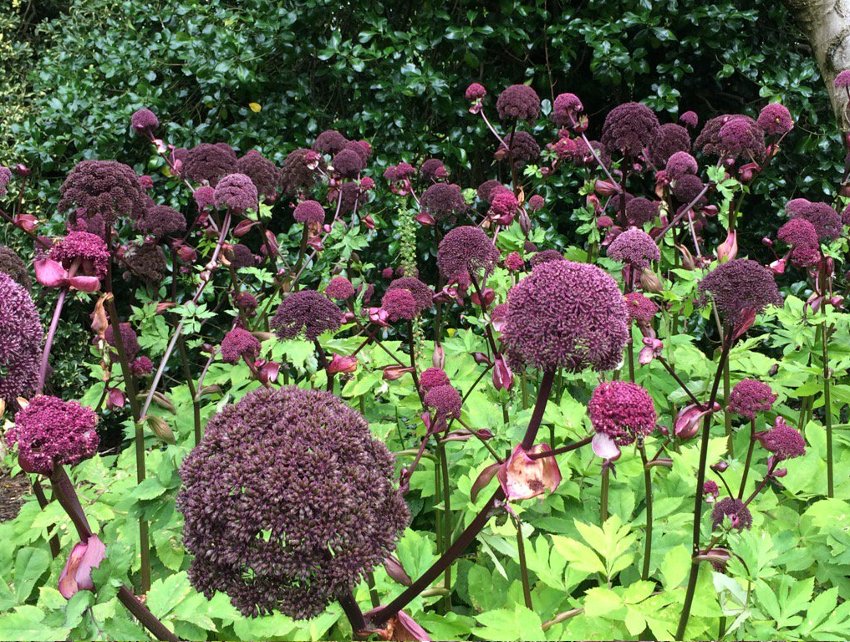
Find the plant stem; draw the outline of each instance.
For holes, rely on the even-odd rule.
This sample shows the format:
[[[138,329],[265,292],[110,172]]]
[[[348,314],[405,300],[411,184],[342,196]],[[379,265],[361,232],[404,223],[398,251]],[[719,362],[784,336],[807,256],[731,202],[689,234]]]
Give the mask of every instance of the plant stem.
[[[646,521],[644,555],[642,574],[641,578],[645,581],[648,580],[649,574],[652,544],[653,516],[653,502],[651,482],[651,468],[647,466],[647,457],[644,443],[641,438],[638,447],[643,465],[645,493],[646,515]]]
[[[38,394],[43,393],[49,361],[50,354],[55,335],[68,290],[67,287],[63,287],[60,291],[57,299],[42,354],[36,389]]]
[[[362,633],[366,630],[367,626],[362,612],[353,595],[350,589],[338,596],[338,600],[352,628],[352,635],[353,639],[363,639]]]
[[[521,443],[522,448],[527,451],[533,446],[542,420],[554,380],[556,371],[552,368],[544,372],[538,392],[537,400],[525,435]]]
[[[449,477],[447,457],[445,445],[443,442],[438,442],[437,452],[442,476],[441,485],[442,489],[443,509],[443,534],[442,538],[444,547],[451,541],[452,531],[451,502],[451,489],[449,485]],[[444,586],[447,592],[443,600],[443,607],[448,613],[451,609],[451,592],[452,576],[451,565],[445,569]]]
[[[533,611],[533,606],[529,578],[527,562],[524,545],[524,540],[522,532],[522,525],[520,519],[514,519],[517,533],[517,540],[518,554],[525,607]]]
[[[824,419],[826,430],[827,485],[827,494],[829,498],[834,497],[833,443],[832,407],[831,398],[831,373],[829,365],[829,338],[830,330],[828,322],[821,325],[821,335],[823,370]],[[823,266],[821,270],[822,276],[821,283],[824,297],[828,290],[825,285],[827,277]],[[822,307],[824,315],[827,314],[825,302]]]
[[[38,478],[34,479],[32,484],[34,493],[41,509],[45,509],[49,503],[40,482]],[[57,534],[54,534],[49,541],[52,557],[54,558],[58,557],[60,550],[60,543]]]
[[[740,486],[738,494],[738,499],[742,499],[746,484],[748,475],[751,464],[754,449],[756,428],[755,419],[752,419],[750,425],[750,439]]]
[[[701,526],[702,503],[703,499],[702,490],[705,480],[710,430],[713,417],[713,413],[707,413],[703,422],[700,456],[695,496],[692,543],[692,553],[694,557],[699,554],[699,545]],[[699,561],[692,560],[683,608],[680,618],[675,639],[683,640],[689,618],[695,590],[699,566]],[[721,353],[707,407],[712,408],[715,403],[724,366],[733,342],[733,330],[729,327],[724,336]]]
[[[184,375],[191,398],[193,407],[194,432],[195,446],[201,441],[201,423],[200,404],[196,393],[196,389],[189,365],[189,360],[184,337],[180,337],[178,345]]]
[[[601,477],[600,513],[601,526],[607,521],[609,515],[608,510],[608,503],[610,479],[610,468],[603,462]]]
[[[723,382],[724,400],[723,404],[724,416],[724,423],[725,433],[727,437],[727,448],[731,456],[734,456],[734,443],[731,424],[731,414],[728,409],[728,404],[731,390],[730,369],[728,359],[724,365],[723,378]]]

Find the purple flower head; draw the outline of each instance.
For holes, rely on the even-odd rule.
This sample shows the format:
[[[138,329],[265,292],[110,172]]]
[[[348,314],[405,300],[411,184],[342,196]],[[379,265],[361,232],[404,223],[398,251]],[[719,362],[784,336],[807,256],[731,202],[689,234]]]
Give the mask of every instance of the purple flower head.
[[[0,246],[0,272],[9,276],[17,283],[27,290],[31,289],[31,280],[26,267],[24,263],[14,250],[5,246]]]
[[[388,319],[392,322],[414,319],[418,314],[418,309],[415,298],[409,290],[402,288],[388,289],[381,300],[381,308],[387,313]]]
[[[733,259],[710,272],[699,284],[699,290],[703,293],[710,292],[721,316],[729,325],[736,326],[746,321],[748,316],[757,314],[770,305],[782,305],[782,300],[771,271],[753,260],[743,259]]]
[[[706,480],[703,485],[703,489],[702,491],[704,495],[708,495],[712,498],[716,498],[719,494],[719,488],[716,482],[712,480]]]
[[[820,241],[830,241],[839,238],[842,232],[842,225],[841,218],[838,214],[829,204],[821,202],[812,202],[802,198],[790,200],[786,205],[785,210],[791,219],[800,218],[807,220],[814,226]]]
[[[725,156],[735,158],[741,157],[749,161],[757,161],[764,157],[765,151],[764,132],[758,124],[750,118],[739,118],[731,119],[722,125],[718,132],[718,146]]]
[[[834,86],[837,88],[846,88],[850,87],[850,70],[844,70],[838,73],[834,81]]]
[[[712,511],[712,529],[717,529],[727,518],[730,524],[733,529],[740,531],[751,528],[752,524],[752,516],[749,510],[741,500],[727,497],[716,503]]]
[[[298,204],[294,210],[293,215],[296,221],[300,223],[311,224],[322,224],[325,219],[325,211],[321,204],[314,200],[307,200]]]
[[[415,277],[404,277],[393,280],[388,287],[388,291],[399,288],[408,290],[412,294],[417,306],[417,315],[432,307],[433,299],[433,292],[430,287]]]
[[[91,457],[97,452],[99,440],[96,430],[97,416],[91,409],[74,401],[65,402],[56,397],[39,395],[15,415],[15,426],[7,436],[9,443],[18,445],[18,457],[21,468],[26,472],[50,475],[56,465],[72,465]]]
[[[364,167],[364,163],[361,157],[358,153],[351,149],[346,148],[335,154],[332,160],[332,164],[335,171],[340,177],[352,179],[357,177]]]
[[[491,200],[491,209],[496,216],[510,216],[516,213],[519,206],[518,200],[512,191],[506,189],[496,192]]]
[[[507,303],[508,309],[502,336],[513,362],[534,366],[543,370],[553,370],[561,366],[575,373],[589,367],[599,371],[614,369],[621,362],[623,349],[628,338],[628,314],[623,297],[613,279],[596,266],[565,261],[549,261],[534,268],[531,273],[510,290]]]
[[[153,369],[153,362],[146,356],[142,355],[133,360],[129,365],[132,373],[136,376],[142,376],[150,374]]]
[[[434,388],[442,386],[449,386],[451,382],[445,371],[440,368],[431,367],[423,371],[419,376],[419,380],[420,388],[425,392],[427,392]]]
[[[642,387],[632,383],[620,381],[603,382],[596,387],[588,404],[588,413],[595,431],[609,436],[617,445],[622,446],[633,443],[637,437],[649,435],[655,428],[657,419],[653,401],[648,392]]]
[[[667,175],[669,179],[675,181],[688,174],[697,174],[698,170],[698,166],[697,162],[692,155],[684,151],[680,151],[671,155],[667,161],[665,169]]]
[[[589,147],[582,137],[575,140],[576,149],[572,157],[573,162],[578,166],[589,167],[597,167],[597,162],[594,156],[594,152],[605,167],[610,167],[611,163],[611,158],[609,152],[601,142],[593,140],[588,141]]]
[[[316,178],[315,169],[322,165],[320,157],[315,151],[304,148],[299,148],[288,154],[281,166],[279,173],[281,192],[290,195],[305,191],[314,185]]]
[[[92,232],[104,237],[107,226],[111,225],[118,217],[125,216],[135,220],[142,217],[146,209],[148,200],[136,174],[131,167],[115,161],[80,161],[68,175],[60,189],[59,212],[69,212],[71,228]]]
[[[532,269],[541,264],[552,261],[567,261],[560,251],[553,249],[548,249],[536,253],[530,258],[529,262],[532,268]]]
[[[5,273],[0,273],[0,399],[11,402],[20,396],[28,395],[33,389],[36,382],[41,354],[42,329],[38,312],[28,292]]]
[[[545,206],[545,202],[542,196],[535,194],[530,197],[527,204],[530,211],[536,211]]]
[[[431,158],[424,161],[420,167],[419,172],[424,180],[435,182],[439,180],[445,179],[448,177],[448,173],[442,161],[434,158]]]
[[[133,113],[131,117],[131,127],[139,134],[147,134],[153,132],[159,125],[159,121],[154,112],[146,108],[141,108]]]
[[[475,101],[483,99],[487,94],[487,92],[483,85],[474,82],[469,85],[465,91],[465,99],[469,101]]]
[[[649,153],[650,159],[656,168],[660,169],[664,167],[671,156],[677,153],[689,153],[691,146],[691,142],[690,135],[685,127],[675,124],[668,123],[660,126],[656,131],[649,145]]]
[[[235,172],[238,160],[236,154],[230,146],[224,143],[202,143],[189,150],[183,162],[182,173],[189,179],[198,183],[206,182],[215,187],[221,178]]]
[[[508,190],[499,180],[491,179],[482,183],[477,189],[477,195],[479,199],[489,205],[492,197],[496,192],[496,190]]]
[[[170,207],[162,205],[154,205],[146,210],[145,215],[136,221],[136,227],[143,234],[153,236],[158,239],[162,239],[181,235],[186,231],[186,220],[183,214]]]
[[[649,222],[654,221],[658,215],[660,207],[660,202],[650,200],[643,197],[636,197],[627,202],[625,213],[629,224],[638,228]]]
[[[390,166],[384,171],[383,176],[390,183],[400,182],[406,179],[411,179],[416,173],[416,169],[408,163],[404,162],[400,162],[398,165]]]
[[[235,171],[248,176],[256,187],[259,194],[265,202],[271,203],[276,199],[280,180],[280,173],[274,164],[255,150],[251,150],[237,160]]]
[[[193,198],[199,211],[202,211],[213,207],[215,203],[215,189],[208,185],[204,185],[197,188],[193,191]]]
[[[540,146],[529,132],[517,131],[504,137],[504,141],[507,147],[500,142],[495,156],[500,159],[511,159],[515,166],[521,166],[536,161],[540,155]]]
[[[540,99],[534,89],[522,84],[516,84],[508,87],[498,96],[496,106],[498,114],[501,120],[534,120],[539,116],[540,108]]]
[[[6,196],[7,190],[7,186],[12,177],[12,173],[10,169],[4,166],[0,166],[0,197]]]
[[[132,361],[137,355],[140,349],[137,335],[129,322],[121,322],[119,326],[124,352],[128,361]],[[106,329],[104,335],[106,341],[110,346],[115,347],[115,340],[113,326],[109,325]]]
[[[439,385],[428,390],[424,398],[425,405],[434,409],[439,416],[459,418],[461,413],[462,399],[460,394],[457,389],[450,385]]]
[[[753,421],[757,413],[770,411],[777,397],[773,392],[769,385],[754,379],[744,379],[735,385],[730,394],[728,402],[728,411]]]
[[[790,113],[786,107],[779,103],[772,103],[767,105],[761,110],[757,119],[757,123],[767,135],[776,136],[784,135],[793,129],[794,123]]]
[[[777,238],[791,247],[790,260],[795,266],[803,268],[815,265],[820,260],[819,241],[817,230],[806,218],[794,218],[782,225],[777,234]]]
[[[176,504],[185,517],[184,544],[193,557],[188,577],[195,588],[210,598],[218,591],[226,593],[244,616],[256,616],[277,610],[298,620],[316,616],[341,594],[350,590],[388,557],[408,522],[409,513],[402,496],[394,487],[394,458],[382,442],[372,438],[366,419],[330,393],[287,386],[276,390],[262,389],[249,393],[237,404],[227,406],[212,418],[199,445],[186,457],[179,471],[183,482]]]
[[[611,110],[607,115],[603,125],[601,142],[610,154],[618,154],[631,158],[637,158],[641,153],[652,141],[659,127],[658,119],[651,109],[641,103],[629,102],[620,105]]]
[[[315,340],[322,332],[338,330],[341,323],[341,314],[339,308],[324,295],[312,290],[302,290],[287,295],[277,309],[276,313],[271,322],[271,327],[276,330],[277,336],[281,339],[293,339],[303,334],[309,340]]]
[[[335,130],[325,130],[318,135],[313,145],[313,149],[319,152],[333,156],[342,150],[349,141],[339,132]]]
[[[248,176],[234,172],[221,178],[215,188],[214,198],[216,207],[222,209],[226,208],[237,213],[243,213],[249,209],[256,210],[258,206],[258,192],[256,187]]]
[[[160,284],[164,278],[168,268],[162,248],[157,245],[143,244],[139,246],[133,245],[124,253],[121,259],[131,274],[151,284]]]
[[[719,157],[729,151],[721,144],[720,131],[724,125],[733,120],[739,119],[744,121],[749,124],[750,128],[758,128],[756,121],[749,117],[741,114],[724,114],[708,120],[703,127],[693,146],[695,150],[697,150],[710,157]],[[734,127],[731,132],[737,131],[740,127]],[[741,131],[747,131],[741,126]],[[747,138],[746,133],[743,138]],[[754,138],[758,139],[757,134]]]
[[[237,270],[244,268],[256,266],[256,258],[252,251],[246,246],[242,244],[235,244],[230,246],[227,254],[233,268]]]
[[[705,187],[704,183],[698,176],[691,174],[686,174],[676,179],[672,185],[672,193],[676,201],[684,205],[691,203],[696,199]]]
[[[693,111],[687,111],[680,115],[678,121],[684,126],[693,129],[698,125],[699,119],[697,114]]]
[[[626,303],[630,319],[635,322],[641,325],[649,325],[659,311],[658,307],[655,303],[640,292],[630,292],[625,295]]]
[[[482,229],[476,226],[460,226],[449,231],[441,241],[438,249],[437,262],[440,272],[447,281],[455,281],[465,285],[471,283],[470,279],[475,278],[481,286],[493,269],[500,258],[500,254],[492,241]]]
[[[551,115],[551,119],[555,125],[561,127],[570,126],[577,122],[578,115],[584,111],[583,106],[579,98],[575,94],[569,93],[562,93],[555,98]]]
[[[609,245],[607,252],[608,257],[639,270],[648,267],[651,262],[660,260],[660,252],[654,240],[643,230],[636,228],[631,228],[617,236],[615,240]]]
[[[110,254],[104,241],[100,236],[86,232],[72,232],[54,244],[51,249],[49,255],[51,259],[60,263],[67,270],[77,263],[77,274],[96,277],[101,280],[107,275],[110,259]]]
[[[788,425],[786,421],[781,417],[777,417],[773,427],[769,430],[760,434],[759,440],[764,447],[773,454],[777,460],[784,460],[803,456],[806,451],[806,444],[805,440],[800,432],[794,428]]]
[[[355,290],[352,284],[346,277],[338,276],[331,279],[325,289],[325,294],[328,298],[344,301],[353,298],[355,295]]]
[[[260,342],[253,334],[242,328],[236,327],[231,330],[226,334],[221,343],[220,350],[221,357],[224,362],[233,364],[239,362],[244,358],[253,362],[258,358],[261,348]]]
[[[462,212],[466,210],[467,206],[462,194],[460,186],[456,184],[436,183],[427,188],[421,197],[420,203],[423,210],[438,220],[442,220]]]
[[[240,310],[246,313],[248,315],[252,317],[258,306],[258,301],[253,295],[247,292],[240,292],[234,296],[234,305]]]
[[[505,258],[504,263],[506,268],[514,272],[522,270],[525,266],[525,262],[522,257],[518,252],[512,252]]]

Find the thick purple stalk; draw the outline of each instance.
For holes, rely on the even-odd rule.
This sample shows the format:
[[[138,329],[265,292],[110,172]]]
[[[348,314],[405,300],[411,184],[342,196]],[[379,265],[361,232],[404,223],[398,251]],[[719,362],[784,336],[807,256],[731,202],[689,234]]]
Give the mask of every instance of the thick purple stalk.
[[[36,389],[37,394],[41,394],[44,388],[49,361],[49,357],[61,314],[68,291],[64,286],[60,291],[58,296],[43,350],[39,371]]]

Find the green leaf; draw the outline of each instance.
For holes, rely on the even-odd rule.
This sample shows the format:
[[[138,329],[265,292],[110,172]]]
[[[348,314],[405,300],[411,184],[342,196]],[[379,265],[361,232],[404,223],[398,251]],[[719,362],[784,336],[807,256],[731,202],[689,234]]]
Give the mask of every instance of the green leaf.
[[[67,627],[56,627],[43,624],[45,613],[37,607],[29,605],[18,606],[13,612],[0,615],[0,641],[19,641],[23,640],[38,641],[50,641],[66,639],[67,635],[71,629]]]
[[[35,584],[48,568],[51,560],[49,552],[43,549],[30,547],[26,547],[19,550],[16,556],[15,567],[15,587],[17,602],[22,603],[29,597]]]
[[[475,618],[482,626],[476,628],[473,632],[476,636],[484,640],[540,640],[546,637],[542,627],[542,621],[536,613],[520,605],[516,605],[513,611],[506,609],[499,609],[482,613]]]
[[[163,618],[169,613],[192,592],[186,572],[181,572],[169,576],[164,579],[160,579],[153,582],[147,596],[146,606],[158,617]]]
[[[671,590],[683,583],[687,576],[692,562],[691,555],[687,547],[683,544],[679,544],[666,553],[660,566],[660,570],[664,580],[664,586],[666,590]]]

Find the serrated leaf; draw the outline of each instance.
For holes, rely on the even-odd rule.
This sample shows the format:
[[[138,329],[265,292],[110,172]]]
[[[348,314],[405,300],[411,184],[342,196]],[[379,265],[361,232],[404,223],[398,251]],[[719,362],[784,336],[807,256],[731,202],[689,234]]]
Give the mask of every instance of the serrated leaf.
[[[26,547],[19,550],[15,559],[15,577],[14,582],[17,602],[22,603],[29,597],[35,584],[49,567],[51,558],[49,552],[40,548]]]

